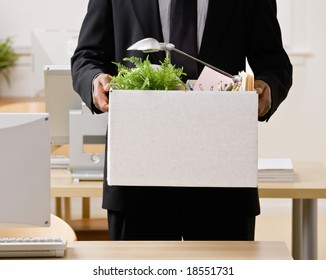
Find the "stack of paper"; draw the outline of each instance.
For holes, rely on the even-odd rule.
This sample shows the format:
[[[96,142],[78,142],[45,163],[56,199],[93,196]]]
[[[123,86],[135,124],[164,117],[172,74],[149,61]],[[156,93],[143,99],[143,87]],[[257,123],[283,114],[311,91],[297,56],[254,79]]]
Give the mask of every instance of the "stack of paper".
[[[291,159],[287,158],[263,158],[258,160],[258,181],[261,182],[293,182],[294,180],[294,172],[293,165]]]

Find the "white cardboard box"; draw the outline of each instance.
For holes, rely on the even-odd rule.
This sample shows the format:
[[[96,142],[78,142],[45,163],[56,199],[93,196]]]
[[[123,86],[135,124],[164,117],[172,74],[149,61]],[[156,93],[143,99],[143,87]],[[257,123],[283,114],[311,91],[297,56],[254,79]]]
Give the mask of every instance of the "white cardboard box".
[[[257,106],[258,98],[256,92],[226,92],[192,91],[111,91],[110,96],[110,104],[109,115],[107,180],[109,185],[124,186],[179,186],[202,187],[257,187],[257,135],[258,127]]]

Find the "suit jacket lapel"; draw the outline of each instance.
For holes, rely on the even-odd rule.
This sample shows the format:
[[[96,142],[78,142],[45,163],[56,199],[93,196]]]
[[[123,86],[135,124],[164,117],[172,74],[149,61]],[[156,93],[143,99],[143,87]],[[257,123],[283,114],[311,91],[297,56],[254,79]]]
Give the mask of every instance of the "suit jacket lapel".
[[[145,38],[152,37],[156,39],[160,42],[164,41],[163,40],[163,36],[160,18],[159,5],[157,0],[131,0],[135,14],[142,32],[143,34],[143,38],[140,38],[140,40]],[[156,53],[152,53],[151,56],[155,57],[158,60],[163,60],[165,55],[164,52],[160,52]]]
[[[158,40],[163,41],[162,29],[160,19],[159,8],[157,0],[148,0],[150,1],[142,0],[131,0],[133,8],[142,32],[144,36],[144,38],[149,37],[154,37]]]
[[[240,0],[230,0],[224,1],[210,0],[209,3],[205,28],[202,40],[201,49],[200,47],[199,57],[205,61],[209,61],[210,56],[212,55],[220,43],[228,25],[232,18],[233,11]],[[131,0],[139,25],[143,34],[143,38],[153,37],[162,42],[163,38],[162,29],[160,19],[158,0]],[[160,60],[161,60],[165,57],[163,52],[158,53],[152,55]]]
[[[210,57],[221,41],[228,25],[232,19],[233,10],[234,10],[236,6],[235,4],[240,0],[232,0],[222,1],[210,0],[207,13],[206,23],[203,36],[200,50],[199,57],[205,61],[209,61]]]

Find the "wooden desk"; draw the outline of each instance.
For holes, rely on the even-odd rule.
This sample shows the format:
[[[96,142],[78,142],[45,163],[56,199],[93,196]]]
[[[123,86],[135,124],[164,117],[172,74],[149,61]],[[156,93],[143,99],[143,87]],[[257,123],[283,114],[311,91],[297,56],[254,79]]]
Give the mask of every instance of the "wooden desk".
[[[175,260],[180,259],[184,260],[188,259],[209,260],[215,260],[219,259],[226,260],[288,260],[292,259],[291,255],[284,242],[265,242],[257,241],[253,242],[243,241],[230,241],[226,242],[222,241],[77,241],[68,244],[64,259],[75,260],[81,260],[85,259],[90,260],[94,259],[101,260],[138,260],[142,259],[159,260]]]
[[[292,221],[292,254],[295,259],[317,259],[317,198],[326,198],[326,170],[322,163],[314,162],[294,162],[295,176],[295,182],[291,183],[259,183],[259,194],[261,198],[290,198],[293,200]],[[86,198],[93,197],[102,197],[102,182],[88,182],[84,181],[78,182],[74,182],[67,171],[59,170],[52,170],[52,178],[51,182],[52,188],[52,197],[82,197]]]
[[[56,215],[62,218],[67,221],[71,220],[70,211],[70,198],[77,197],[82,198],[82,218],[90,218],[90,198],[102,197],[103,189],[102,191],[103,181],[74,181],[71,174],[68,170],[58,169],[51,169],[51,196],[56,198]],[[62,208],[62,203],[61,199],[64,199],[64,204],[65,208],[63,214],[61,210]]]
[[[320,162],[294,162],[295,181],[288,183],[259,183],[259,191],[260,197],[269,198],[282,198],[305,199],[311,199],[326,198],[326,169],[324,165]]]
[[[0,112],[2,113],[29,112],[45,112],[45,105],[44,98],[42,97],[0,97]]]
[[[311,199],[326,198],[326,169],[322,163],[318,162],[294,162],[295,176],[295,182],[285,183],[259,183],[259,194],[261,198],[282,198],[305,199]],[[102,181],[75,181],[73,180],[69,171],[60,169],[51,169],[51,186],[52,188],[51,193],[53,197],[102,197]]]
[[[317,199],[322,198],[326,198],[326,170],[323,164],[319,162],[294,162],[295,182],[291,183],[259,183],[259,195],[263,198],[292,198],[292,254],[295,259],[303,259],[312,260],[317,259],[317,250],[318,246],[317,241],[317,218],[318,214]]]

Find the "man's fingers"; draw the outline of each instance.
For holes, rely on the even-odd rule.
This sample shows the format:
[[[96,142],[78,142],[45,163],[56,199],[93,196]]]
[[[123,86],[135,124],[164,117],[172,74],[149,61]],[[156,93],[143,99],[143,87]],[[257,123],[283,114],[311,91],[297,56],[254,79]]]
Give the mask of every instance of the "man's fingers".
[[[97,108],[103,112],[107,112],[108,110],[108,106],[109,100],[107,95],[110,89],[110,85],[109,83],[112,77],[107,74],[100,74],[94,79],[93,84],[94,88],[93,89],[93,102],[96,107]]]
[[[107,93],[110,89],[110,82],[112,77],[110,75],[106,74],[101,74],[98,76],[98,80],[101,85],[102,85],[103,88]]]
[[[263,89],[260,87],[258,87],[254,89],[256,90],[256,91],[259,95],[263,93]]]
[[[256,80],[255,83],[255,89],[258,95],[259,95],[258,110],[258,116],[261,117],[267,114],[271,107],[271,90],[268,84],[265,82],[261,80]]]
[[[107,83],[103,86],[103,88],[107,93],[110,89],[110,85],[111,84]]]

